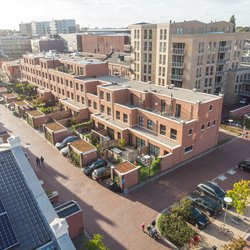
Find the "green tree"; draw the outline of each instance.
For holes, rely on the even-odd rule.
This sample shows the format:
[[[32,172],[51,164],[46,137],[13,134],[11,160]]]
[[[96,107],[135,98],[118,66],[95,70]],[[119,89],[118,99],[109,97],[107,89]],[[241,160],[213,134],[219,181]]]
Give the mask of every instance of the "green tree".
[[[233,24],[233,32],[235,32],[236,28],[236,20],[235,15],[232,15],[230,18],[229,22]]]
[[[190,208],[192,203],[191,200],[187,199],[188,198],[184,198],[179,201],[180,202],[174,203],[174,205],[172,207],[172,212],[178,215],[179,216],[180,216],[184,219],[188,217],[190,215],[191,211],[191,209]]]
[[[85,248],[87,248],[89,250],[108,250],[110,249],[106,246],[105,245],[103,241],[103,235],[99,234],[96,234],[92,237],[94,238],[90,240],[85,244]]]
[[[227,191],[227,195],[232,198],[233,202],[233,206],[235,207],[237,213],[240,214],[244,214],[248,204],[249,204],[248,200],[250,196],[250,180],[242,180],[236,183],[235,183],[232,190]]]
[[[226,250],[243,250],[244,248],[247,244],[246,240],[245,240],[241,237],[237,238],[239,239],[233,239],[230,243],[223,246],[223,249]]]

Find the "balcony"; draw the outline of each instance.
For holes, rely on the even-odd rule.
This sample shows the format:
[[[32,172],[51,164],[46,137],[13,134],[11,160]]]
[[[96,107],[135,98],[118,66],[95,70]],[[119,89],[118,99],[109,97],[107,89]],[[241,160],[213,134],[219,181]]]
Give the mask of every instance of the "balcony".
[[[171,80],[180,81],[184,80],[183,79],[183,75],[175,75],[171,74],[171,76],[170,74]]]
[[[219,53],[223,53],[227,52],[229,48],[225,46],[220,46],[219,49],[218,53],[219,51]]]
[[[185,49],[181,48],[171,48],[172,52],[172,54],[177,55],[184,55],[185,53]]]
[[[171,62],[171,67],[174,68],[184,68],[184,63],[182,62]]]

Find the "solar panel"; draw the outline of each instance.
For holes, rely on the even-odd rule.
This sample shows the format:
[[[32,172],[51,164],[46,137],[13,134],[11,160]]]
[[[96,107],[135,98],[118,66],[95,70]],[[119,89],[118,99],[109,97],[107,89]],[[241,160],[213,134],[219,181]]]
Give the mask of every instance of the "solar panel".
[[[5,250],[10,249],[19,244],[19,242],[12,227],[7,214],[6,212],[0,215],[0,250]]]

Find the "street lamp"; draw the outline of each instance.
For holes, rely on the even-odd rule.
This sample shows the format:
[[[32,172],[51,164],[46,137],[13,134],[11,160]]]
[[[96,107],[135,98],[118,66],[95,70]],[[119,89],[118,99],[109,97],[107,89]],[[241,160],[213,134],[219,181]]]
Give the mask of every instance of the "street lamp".
[[[224,218],[223,223],[225,226],[226,217],[228,208],[228,204],[231,203],[232,203],[232,198],[228,197],[224,197],[224,200],[226,204],[226,208]]]
[[[231,125],[233,121],[232,119],[227,120],[229,121],[229,135],[231,130]]]

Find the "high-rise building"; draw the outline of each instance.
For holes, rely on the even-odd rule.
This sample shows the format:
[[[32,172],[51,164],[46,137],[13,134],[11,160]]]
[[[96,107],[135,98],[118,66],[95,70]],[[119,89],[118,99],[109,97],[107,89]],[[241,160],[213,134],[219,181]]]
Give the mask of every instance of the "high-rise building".
[[[45,36],[49,34],[50,34],[50,23],[49,21],[45,21],[39,22],[33,21],[32,23],[31,21],[32,37],[38,37]]]
[[[207,93],[217,93],[224,92],[229,70],[238,68],[240,66],[242,50],[246,39],[250,38],[250,33],[234,33],[232,24],[228,22],[218,22],[204,23],[197,21],[186,21],[178,23],[172,22],[165,24],[152,24],[142,23],[131,25],[131,45],[133,78],[140,81],[149,82],[157,85],[164,86],[172,84],[177,87],[181,87],[189,89],[195,88],[200,91]]]

